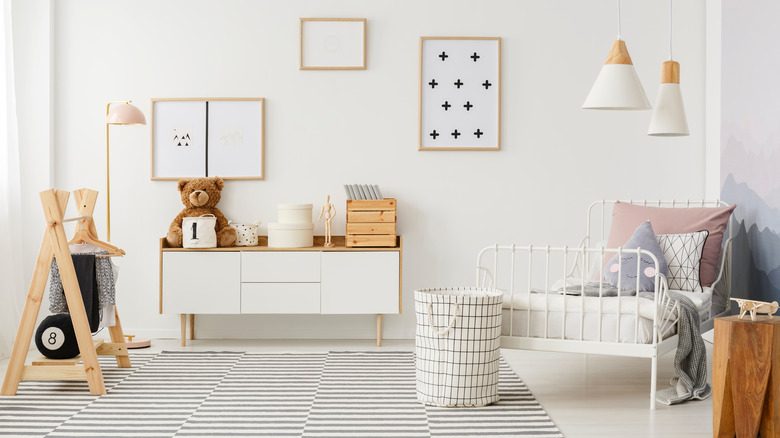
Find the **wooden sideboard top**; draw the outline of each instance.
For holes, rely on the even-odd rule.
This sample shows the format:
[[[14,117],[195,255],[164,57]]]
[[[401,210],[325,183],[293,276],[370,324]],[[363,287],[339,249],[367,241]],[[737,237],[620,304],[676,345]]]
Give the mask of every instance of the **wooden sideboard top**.
[[[724,323],[736,323],[759,324],[780,324],[780,315],[773,315],[770,319],[770,316],[765,314],[760,314],[756,315],[756,319],[752,320],[748,312],[741,320],[738,315],[733,315],[725,317],[715,318],[715,322],[720,321]]]
[[[267,246],[268,239],[267,236],[258,236],[259,245],[255,246],[242,246],[207,248],[169,248],[166,238],[160,238],[160,251],[169,251],[396,251],[400,252],[402,249],[402,236],[396,236],[396,247],[345,247],[345,236],[332,236],[332,242],[336,245],[333,247],[324,247],[325,236],[314,236],[314,246],[310,247],[296,248],[276,248]]]

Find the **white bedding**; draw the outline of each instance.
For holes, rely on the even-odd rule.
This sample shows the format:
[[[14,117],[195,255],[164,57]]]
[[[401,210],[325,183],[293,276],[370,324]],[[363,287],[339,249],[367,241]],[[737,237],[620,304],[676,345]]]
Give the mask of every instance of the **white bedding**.
[[[583,340],[615,342],[618,337],[618,302],[620,307],[620,342],[637,343],[650,343],[652,334],[654,301],[645,298],[627,297],[583,297],[557,294],[515,293],[513,297],[505,292],[503,306],[503,320],[502,335],[510,335],[510,323],[513,336],[528,336],[528,309],[530,304],[531,312],[530,337],[545,337],[545,308],[548,308],[547,327],[547,338],[561,338],[563,309],[565,304],[566,314],[565,339],[580,339],[582,321]],[[712,289],[708,287],[702,292],[675,291],[689,297],[699,312],[701,321],[708,319],[712,301]],[[601,307],[601,333],[599,336],[599,307]],[[639,305],[639,322],[636,324],[637,300]],[[663,335],[664,339],[674,333],[673,329]],[[510,312],[512,306],[516,311]]]
[[[617,327],[616,314],[603,314],[601,338],[599,340],[598,325],[598,315],[586,314],[582,319],[580,313],[567,313],[566,324],[566,339],[580,340],[580,320],[583,319],[583,329],[584,335],[582,340],[608,342],[616,342]],[[635,339],[635,317],[631,315],[621,315],[620,322],[620,342],[627,343],[647,343],[651,342],[652,320],[640,317],[637,334]],[[515,310],[512,314],[509,309],[503,309],[502,336],[517,336],[528,337],[528,327],[527,322],[528,312]],[[562,311],[552,312],[548,314],[548,327],[547,338],[561,339],[561,319]],[[544,327],[544,313],[539,311],[531,311],[531,337],[545,338]],[[666,333],[663,338],[667,337],[674,333]],[[512,324],[510,333],[510,319]]]

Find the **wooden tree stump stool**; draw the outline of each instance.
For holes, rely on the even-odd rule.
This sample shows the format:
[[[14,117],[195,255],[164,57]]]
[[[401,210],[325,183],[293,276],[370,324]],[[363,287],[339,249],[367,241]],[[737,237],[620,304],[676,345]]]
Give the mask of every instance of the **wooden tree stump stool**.
[[[715,319],[715,331],[713,369],[713,431],[715,437],[757,437],[759,433],[761,437],[780,437],[780,317],[758,316],[754,322],[747,318],[741,320],[736,316]]]

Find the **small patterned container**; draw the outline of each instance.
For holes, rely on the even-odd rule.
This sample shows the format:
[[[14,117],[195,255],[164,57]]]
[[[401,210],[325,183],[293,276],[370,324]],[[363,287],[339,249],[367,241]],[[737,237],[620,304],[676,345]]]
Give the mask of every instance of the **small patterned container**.
[[[230,220],[229,225],[236,229],[237,233],[237,240],[234,246],[258,246],[258,235],[260,220],[252,224],[240,224],[231,222]]]

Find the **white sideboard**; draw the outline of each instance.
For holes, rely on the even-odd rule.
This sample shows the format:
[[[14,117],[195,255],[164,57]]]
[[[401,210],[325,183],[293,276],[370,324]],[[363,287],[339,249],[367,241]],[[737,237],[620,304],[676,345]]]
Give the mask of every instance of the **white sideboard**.
[[[268,248],[266,237],[261,236],[259,246],[198,249],[169,248],[164,237],[160,241],[160,313],[181,315],[182,345],[186,345],[186,330],[188,315],[190,324],[190,339],[194,339],[194,314],[377,314],[377,345],[381,345],[382,314],[401,314],[402,278],[402,238],[397,236],[397,246],[392,248],[346,248],[343,236],[333,236],[334,247],[325,248],[323,236],[315,236],[314,246],[307,248]]]

